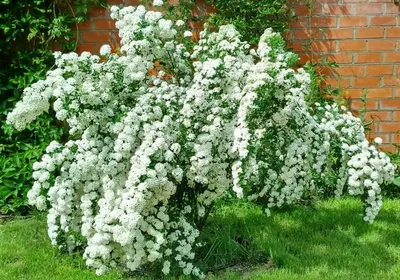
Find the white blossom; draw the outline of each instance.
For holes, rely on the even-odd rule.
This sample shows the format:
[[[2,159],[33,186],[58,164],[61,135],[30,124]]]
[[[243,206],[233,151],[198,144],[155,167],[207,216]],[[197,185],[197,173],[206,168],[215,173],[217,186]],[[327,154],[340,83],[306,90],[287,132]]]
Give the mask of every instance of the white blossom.
[[[191,31],[185,31],[184,33],[184,37],[191,37],[193,35]]]
[[[103,56],[109,55],[111,52],[111,47],[108,45],[103,45],[100,49],[100,55]]]
[[[176,22],[176,26],[178,26],[179,27],[184,25],[185,24],[183,20],[177,20]]]
[[[379,145],[381,145],[383,141],[382,138],[378,137],[377,136],[374,140],[375,143]]]
[[[163,1],[164,0],[154,0],[153,2],[153,6],[162,6],[164,4]]]
[[[71,139],[66,143],[51,142],[41,160],[33,165],[34,184],[28,194],[29,203],[41,210],[50,207],[48,215],[48,234],[53,245],[72,251],[76,245],[83,246],[86,264],[101,274],[121,263],[133,271],[155,262],[165,275],[175,268],[198,278],[205,275],[195,264],[195,248],[199,243],[199,217],[205,218],[214,203],[232,187],[237,196],[262,202],[266,214],[270,216],[270,209],[299,201],[307,194],[322,192],[327,185],[339,196],[346,190],[352,195],[365,195],[366,209],[364,220],[372,223],[382,204],[379,185],[393,177],[394,168],[388,157],[367,142],[361,121],[336,105],[315,104],[315,110],[309,107],[305,99],[310,90],[311,76],[303,69],[293,70],[294,54],[285,51],[282,38],[270,29],[265,31],[256,50],[252,50],[232,25],[222,26],[218,32],[201,31],[199,43],[187,50],[174,26],[183,26],[183,21],[173,22],[163,18],[161,13],[147,10],[142,6],[118,8],[114,6],[110,11],[121,36],[121,54],[112,54],[110,46],[103,46],[99,54],[108,58],[104,61],[86,52],[80,55],[55,53],[56,69],[49,71],[46,78],[25,89],[23,98],[7,116],[7,121],[20,131],[53,105],[57,119],[65,121],[70,129]],[[332,153],[337,159],[338,170],[332,170]],[[153,1],[154,6],[161,6],[164,1]],[[192,32],[186,31],[183,35],[191,38]],[[150,74],[157,67],[158,75]]]

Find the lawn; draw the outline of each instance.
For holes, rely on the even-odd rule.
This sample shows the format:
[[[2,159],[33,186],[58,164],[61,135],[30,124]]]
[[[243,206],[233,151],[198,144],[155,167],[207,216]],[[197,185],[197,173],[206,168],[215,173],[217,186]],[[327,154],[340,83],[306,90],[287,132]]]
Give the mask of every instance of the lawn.
[[[237,203],[220,207],[210,220],[203,237],[203,241],[214,240],[199,252],[203,265],[208,267],[210,279],[366,279],[400,279],[400,200],[386,200],[380,214],[372,226],[362,221],[362,204],[356,199],[348,198],[339,200],[330,200],[318,203],[312,207],[292,207],[267,217],[255,206],[245,203]],[[47,237],[45,221],[39,216],[33,218],[8,222],[0,226],[0,280],[69,279],[129,279],[120,272],[98,277],[91,271],[86,269],[83,261],[79,258],[59,254],[57,250],[51,247]]]

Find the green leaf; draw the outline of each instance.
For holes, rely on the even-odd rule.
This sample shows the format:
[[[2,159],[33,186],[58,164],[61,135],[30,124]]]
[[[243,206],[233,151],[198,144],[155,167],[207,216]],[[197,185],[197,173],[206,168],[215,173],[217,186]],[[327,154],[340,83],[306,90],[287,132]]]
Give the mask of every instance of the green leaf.
[[[397,177],[393,180],[393,184],[397,186],[400,186],[400,177]]]

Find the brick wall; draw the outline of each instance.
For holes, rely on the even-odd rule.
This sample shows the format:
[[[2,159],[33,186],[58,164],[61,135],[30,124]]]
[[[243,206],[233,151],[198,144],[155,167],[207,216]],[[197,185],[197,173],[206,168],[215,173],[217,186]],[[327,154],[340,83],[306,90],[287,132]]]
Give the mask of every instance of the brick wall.
[[[78,45],[77,52],[80,53],[84,51],[88,51],[92,53],[98,53],[100,48],[104,44],[109,44],[113,46],[118,46],[119,41],[118,32],[115,27],[114,21],[110,19],[109,12],[105,9],[100,7],[98,8],[93,8],[89,13],[89,20],[83,23],[78,25]],[[205,0],[196,0],[196,5],[192,11],[195,16],[201,18],[209,14],[214,11],[210,6],[206,4]],[[123,5],[127,6],[132,5],[139,5],[140,0],[107,0],[108,5]],[[191,22],[191,25],[195,38],[203,27],[203,23]],[[170,4],[177,4],[180,0],[168,0]]]
[[[78,25],[78,42],[77,52],[80,53],[84,51],[88,51],[92,53],[99,53],[99,50],[102,45],[107,44],[117,46],[119,41],[118,32],[115,27],[115,23],[109,16],[109,12],[105,9],[100,7],[96,7],[89,11],[89,20],[85,22]],[[113,5],[119,5],[123,4],[130,5],[138,5],[139,0],[107,0],[108,4]]]
[[[316,0],[311,11],[304,5],[296,6],[296,12],[299,18],[292,26],[291,31],[288,35],[292,47],[301,57],[303,62],[310,59],[317,60],[324,57],[336,62],[339,66],[334,73],[330,73],[332,77],[327,79],[328,83],[341,86],[351,100],[351,105],[354,110],[358,110],[362,104],[360,98],[364,90],[368,90],[367,101],[367,119],[375,121],[372,126],[371,137],[380,136],[386,145],[385,150],[391,150],[395,148],[388,143],[400,143],[400,87],[400,29],[399,6],[395,5],[393,0]],[[309,43],[309,48],[304,48],[304,43]]]
[[[291,26],[291,30],[287,36],[290,42],[290,46],[300,55],[302,62],[327,58],[338,63],[339,67],[327,78],[327,83],[334,85],[339,85],[351,100],[351,107],[357,111],[362,105],[360,98],[364,90],[368,90],[367,113],[367,118],[374,121],[370,137],[382,137],[385,151],[395,149],[390,143],[400,143],[400,29],[399,6],[395,5],[393,0],[315,0],[311,12],[305,4],[299,4],[296,8],[297,19]],[[88,51],[97,53],[102,44],[118,45],[118,38],[113,21],[109,17],[108,12],[101,8],[94,8],[90,13],[90,20],[79,26],[79,41],[78,52]],[[109,4],[137,5],[139,0],[108,0]],[[193,12],[202,15],[210,9],[200,0]],[[310,45],[306,49],[303,45]],[[201,26],[192,26],[198,28]]]

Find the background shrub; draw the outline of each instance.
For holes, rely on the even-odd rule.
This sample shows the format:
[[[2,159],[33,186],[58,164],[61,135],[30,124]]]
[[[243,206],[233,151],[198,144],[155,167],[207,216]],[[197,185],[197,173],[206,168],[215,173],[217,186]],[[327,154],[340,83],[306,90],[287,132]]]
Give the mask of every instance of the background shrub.
[[[242,35],[243,39],[251,44],[256,44],[262,33],[267,28],[271,28],[276,32],[281,33],[281,34],[289,30],[289,23],[295,19],[295,14],[293,8],[296,1],[279,0],[265,1],[243,0],[207,0],[207,2],[212,4],[218,11],[210,17],[209,21],[212,25],[219,26],[225,24],[233,24]]]
[[[2,43],[0,47],[0,167],[3,172],[0,172],[0,213],[7,213],[12,211],[26,212],[26,194],[32,184],[32,164],[39,159],[45,148],[49,144],[51,139],[60,139],[63,134],[62,124],[51,120],[52,112],[47,113],[28,126],[26,131],[17,133],[5,123],[6,115],[15,105],[22,95],[22,90],[38,80],[44,78],[47,71],[54,63],[53,50],[57,46],[65,52],[74,51],[77,43],[73,40],[74,33],[72,28],[75,24],[84,20],[87,12],[92,6],[104,4],[106,0],[88,0],[68,1],[46,0],[25,0],[21,1],[1,0],[0,5],[0,36]]]

